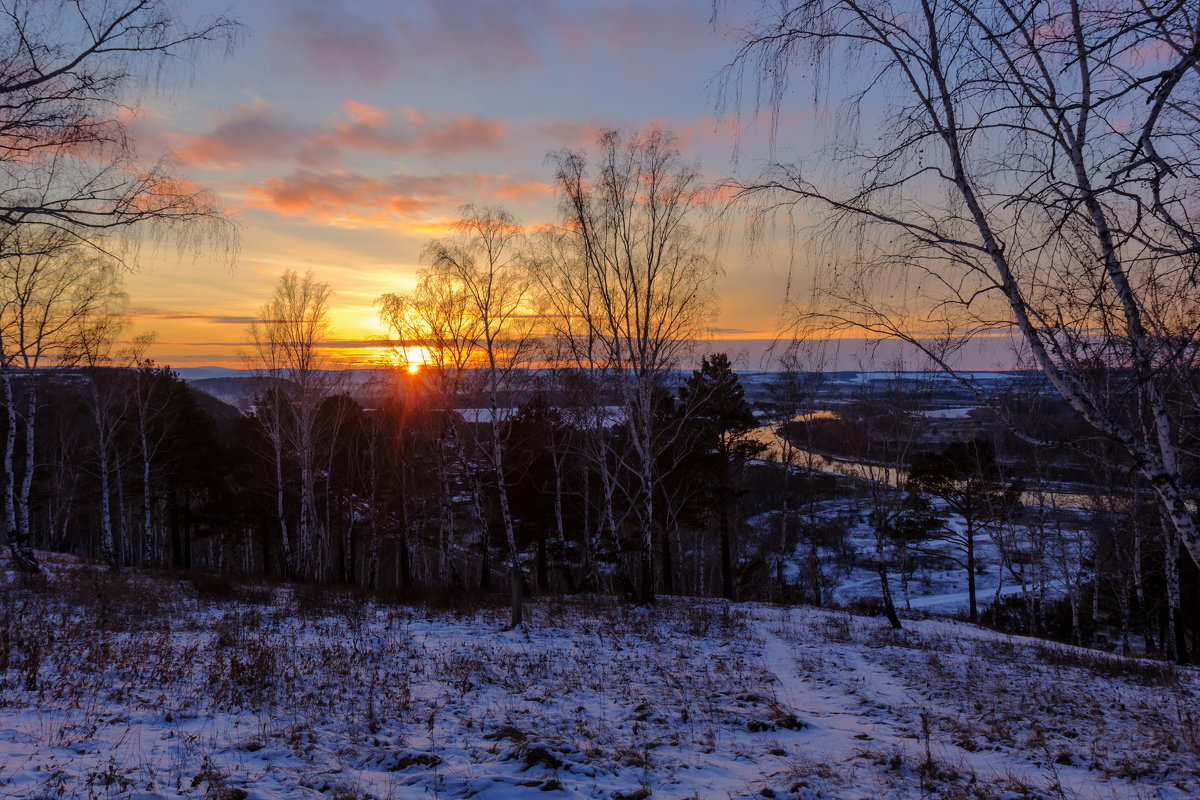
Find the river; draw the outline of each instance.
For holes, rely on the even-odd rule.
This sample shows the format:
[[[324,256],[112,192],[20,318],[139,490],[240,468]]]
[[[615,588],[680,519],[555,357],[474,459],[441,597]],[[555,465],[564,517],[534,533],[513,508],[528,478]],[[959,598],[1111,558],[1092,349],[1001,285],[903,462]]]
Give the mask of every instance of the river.
[[[908,482],[908,469],[879,462],[841,458],[790,445],[793,465],[817,471],[901,487]],[[1028,507],[1043,506],[1060,509],[1091,510],[1094,500],[1090,495],[1066,492],[1023,492],[1021,499],[1022,504]],[[784,460],[787,444],[774,428],[762,426],[751,432],[751,438],[765,445],[768,454],[778,461]]]

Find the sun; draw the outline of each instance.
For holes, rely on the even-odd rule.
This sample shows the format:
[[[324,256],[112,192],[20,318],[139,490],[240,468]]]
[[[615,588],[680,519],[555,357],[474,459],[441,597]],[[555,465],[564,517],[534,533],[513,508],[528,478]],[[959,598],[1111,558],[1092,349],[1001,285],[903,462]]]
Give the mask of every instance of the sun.
[[[400,348],[396,355],[397,366],[402,366],[411,376],[419,373],[423,367],[429,363],[429,350],[421,345],[412,345]]]

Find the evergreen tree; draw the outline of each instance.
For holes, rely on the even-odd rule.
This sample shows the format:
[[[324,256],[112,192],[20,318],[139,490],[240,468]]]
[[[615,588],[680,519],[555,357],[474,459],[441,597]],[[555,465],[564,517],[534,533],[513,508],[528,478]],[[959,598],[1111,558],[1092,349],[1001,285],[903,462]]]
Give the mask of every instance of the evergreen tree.
[[[680,389],[681,413],[685,415],[697,456],[709,477],[705,500],[710,516],[718,524],[722,596],[731,599],[735,598],[733,528],[734,508],[739,494],[737,480],[747,462],[758,456],[766,449],[766,445],[752,435],[759,426],[729,359],[724,353],[718,353],[703,359],[701,365]]]

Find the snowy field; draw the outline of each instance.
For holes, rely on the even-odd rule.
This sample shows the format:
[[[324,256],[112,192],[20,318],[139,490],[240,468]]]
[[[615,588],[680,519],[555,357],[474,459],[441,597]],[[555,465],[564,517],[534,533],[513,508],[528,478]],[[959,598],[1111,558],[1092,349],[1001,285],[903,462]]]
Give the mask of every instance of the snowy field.
[[[894,600],[900,611],[918,609],[965,617],[969,606],[968,578],[965,571],[948,559],[914,557],[910,575],[902,576],[894,570],[891,577]],[[848,531],[846,545],[857,555],[852,564],[839,563],[837,551],[822,548],[822,561],[833,589],[830,594],[834,605],[850,605],[864,602],[876,604],[881,602],[880,581],[874,565],[875,538],[868,524],[860,522]],[[999,549],[985,531],[977,533],[976,554],[979,564],[976,576],[977,603],[981,609],[991,606],[996,597],[1016,595],[1033,588],[1029,583],[1023,586],[1008,568],[1002,567]],[[1065,557],[1052,564],[1045,578],[1047,585],[1046,595],[1051,598],[1061,597],[1063,586],[1083,569]],[[957,548],[943,539],[932,538],[927,545],[930,552],[943,552],[961,558]],[[806,554],[798,547],[790,563],[790,574],[794,582],[801,580],[800,566]],[[961,517],[951,515],[949,525],[961,528]],[[889,554],[894,558],[898,551],[889,547]],[[1065,530],[1064,537],[1075,532]]]
[[[118,577],[64,564],[45,587],[22,588],[5,578],[0,594],[0,798],[339,798],[912,798],[1194,798],[1200,796],[1200,681],[1195,671],[1009,636],[946,620],[910,621],[905,632],[891,633],[882,620],[814,609],[671,599],[645,610],[598,598],[544,599],[531,603],[529,630],[502,632],[503,610],[389,604],[305,589],[230,586],[141,577]]]

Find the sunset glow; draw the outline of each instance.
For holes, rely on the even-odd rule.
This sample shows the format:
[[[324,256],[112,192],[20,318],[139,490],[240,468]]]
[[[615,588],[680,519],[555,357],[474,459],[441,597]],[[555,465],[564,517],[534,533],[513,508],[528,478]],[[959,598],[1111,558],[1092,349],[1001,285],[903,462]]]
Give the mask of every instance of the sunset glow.
[[[312,274],[332,287],[328,349],[338,364],[386,362],[373,302],[384,293],[410,290],[428,242],[452,234],[461,205],[501,204],[528,230],[556,223],[559,215],[548,153],[564,148],[594,148],[596,135],[607,126],[633,131],[653,122],[677,133],[686,155],[714,182],[732,172],[735,141],[743,158],[766,151],[769,126],[718,120],[704,82],[724,65],[719,38],[709,24],[709,0],[662,0],[633,4],[594,0],[556,4],[553,10],[469,0],[455,4],[455,14],[499,35],[482,37],[451,34],[441,3],[427,0],[404,4],[403,16],[389,3],[247,0],[236,5],[247,36],[228,58],[200,61],[190,82],[147,99],[131,124],[141,152],[172,152],[190,182],[213,191],[240,233],[234,259],[223,259],[204,247],[177,255],[148,249],[127,284],[134,321],[130,334],[158,332],[151,354],[157,361],[184,366],[240,366],[246,327],[285,270]],[[754,260],[732,247],[724,255],[720,316],[711,319],[715,339],[768,339],[775,335],[783,277],[768,250]],[[563,89],[570,85],[588,86],[587,95]],[[655,81],[630,80],[651,73]]]
[[[419,373],[424,366],[429,363],[430,355],[426,347],[418,346],[408,346],[401,349],[397,359],[397,365],[403,368],[411,375]]]
[[[378,317],[377,298],[386,293],[411,291],[429,242],[452,236],[463,204],[502,205],[528,233],[562,223],[548,154],[565,148],[595,150],[595,136],[607,126],[633,131],[654,123],[676,134],[686,159],[699,164],[706,182],[714,184],[767,158],[772,124],[768,114],[717,115],[705,84],[725,63],[706,0],[659,0],[636,4],[583,0],[558,5],[549,18],[476,0],[464,0],[462,14],[506,35],[482,45],[475,37],[447,36],[438,2],[410,3],[405,24],[399,24],[389,4],[375,1],[354,4],[249,0],[237,5],[249,39],[227,59],[199,62],[192,83],[147,99],[131,124],[141,150],[172,152],[191,185],[212,190],[239,232],[232,255],[206,245],[176,253],[148,246],[126,282],[132,323],[128,336],[157,333],[148,355],[163,364],[241,368],[247,327],[284,271],[309,272],[332,288],[326,354],[340,367],[398,366]],[[810,263],[794,255],[786,224],[745,248],[742,225],[731,217],[723,222],[728,241],[719,254],[718,307],[707,323],[712,341],[699,350],[726,349],[744,369],[762,365],[772,341],[786,326],[781,317]],[[799,129],[805,117],[793,109],[779,123]],[[419,371],[428,358],[403,358],[403,368]],[[562,86],[588,85],[587,98]],[[369,38],[349,36],[350,31],[372,31]],[[848,339],[835,347],[850,353]],[[630,79],[651,73],[654,81]]]

